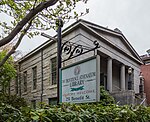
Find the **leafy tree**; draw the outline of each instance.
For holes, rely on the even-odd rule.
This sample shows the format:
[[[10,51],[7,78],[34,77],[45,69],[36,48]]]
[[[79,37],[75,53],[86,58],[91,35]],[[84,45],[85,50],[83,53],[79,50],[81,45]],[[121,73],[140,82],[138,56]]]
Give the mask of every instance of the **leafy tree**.
[[[6,92],[6,89],[10,82],[15,76],[16,75],[16,71],[14,67],[14,65],[13,58],[11,57],[9,57],[7,61],[6,61],[2,67],[0,67],[0,85],[2,89],[2,92]],[[3,60],[3,59],[6,55],[7,51],[4,50],[0,52],[0,61]]]
[[[16,43],[8,53],[6,57],[0,62],[1,67],[4,63],[12,53],[14,53],[16,49],[20,43],[25,34],[29,36],[30,38],[41,33],[38,32],[42,30],[44,31],[52,28],[56,28],[56,26],[55,22],[60,16],[61,20],[62,18],[64,23],[68,22],[71,19],[75,19],[85,14],[89,11],[87,8],[85,13],[81,12],[80,14],[78,13],[74,10],[77,4],[77,3],[81,2],[85,3],[89,0],[1,0],[0,3],[0,13],[10,16],[10,22],[7,23],[6,21],[0,21],[0,25],[3,32],[1,35],[0,40],[0,47],[3,46],[8,43],[15,39],[18,41]]]

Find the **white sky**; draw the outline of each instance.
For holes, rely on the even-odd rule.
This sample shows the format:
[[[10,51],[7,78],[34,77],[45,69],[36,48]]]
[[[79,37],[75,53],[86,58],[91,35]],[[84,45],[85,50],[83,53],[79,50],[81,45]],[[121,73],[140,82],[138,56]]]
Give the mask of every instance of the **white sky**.
[[[86,8],[82,7],[85,6],[90,9],[90,13],[82,18],[86,20],[97,24],[106,27],[108,26],[109,29],[119,28],[123,33],[128,40],[132,45],[139,55],[145,54],[146,50],[150,49],[150,0],[89,0],[88,4],[86,5],[79,5],[77,9],[80,11],[81,9],[82,11]],[[47,40],[46,38],[42,37],[37,37],[30,40],[26,38],[25,38],[19,47],[19,50],[21,50],[25,52],[28,52],[32,50],[36,47]],[[48,34],[53,35],[56,33],[50,31]]]

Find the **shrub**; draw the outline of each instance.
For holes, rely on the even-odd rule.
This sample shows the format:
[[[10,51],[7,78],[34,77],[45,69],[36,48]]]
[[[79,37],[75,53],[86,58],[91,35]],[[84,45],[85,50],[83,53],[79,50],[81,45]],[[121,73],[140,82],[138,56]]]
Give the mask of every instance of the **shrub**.
[[[2,93],[1,91],[0,96],[0,103],[2,103],[10,105],[15,108],[18,109],[20,109],[20,107],[24,107],[27,106],[27,103],[24,98],[19,97],[15,95],[9,95],[5,93]]]
[[[150,120],[150,109],[149,107],[139,106],[126,106],[128,105],[123,106],[119,106],[114,104],[110,105],[107,105],[103,106],[103,105],[99,103],[95,104],[70,104],[66,103],[56,106],[46,106],[45,108],[34,110],[24,110],[24,115],[28,121],[34,120],[38,120],[40,122],[149,122]]]
[[[10,105],[0,102],[0,122],[25,122],[24,116],[22,116],[22,114],[20,110],[15,108]]]
[[[100,86],[100,103],[103,105],[111,104],[115,103],[115,101],[113,97],[105,90],[103,86]]]
[[[5,104],[0,104],[0,121],[5,122],[31,122],[34,120],[40,122],[149,122],[150,120],[150,109],[149,107],[139,106],[129,106],[127,105],[123,106],[119,106],[115,104],[103,105],[99,103],[81,104],[74,104],[65,103],[55,106],[50,106],[46,105],[42,108],[37,109],[35,110],[28,107],[23,107],[19,110],[9,105]]]

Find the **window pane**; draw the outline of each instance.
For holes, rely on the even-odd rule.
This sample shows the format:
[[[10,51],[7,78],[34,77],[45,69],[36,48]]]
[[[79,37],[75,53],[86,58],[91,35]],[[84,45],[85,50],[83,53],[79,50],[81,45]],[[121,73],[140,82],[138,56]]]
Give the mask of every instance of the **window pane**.
[[[33,67],[35,68],[32,68],[33,80],[33,90],[36,89],[37,85],[36,86],[37,82],[37,67]]]
[[[25,71],[24,74],[24,92],[28,91],[27,90],[27,71]]]
[[[56,58],[52,58],[51,61],[51,73],[52,81],[52,85],[56,84],[57,82],[57,58],[55,57]]]
[[[49,105],[57,105],[57,98],[50,98],[48,99],[49,101]]]
[[[32,100],[31,103],[31,108],[36,109],[36,100]]]
[[[15,89],[17,95],[18,93],[18,74],[15,79]]]

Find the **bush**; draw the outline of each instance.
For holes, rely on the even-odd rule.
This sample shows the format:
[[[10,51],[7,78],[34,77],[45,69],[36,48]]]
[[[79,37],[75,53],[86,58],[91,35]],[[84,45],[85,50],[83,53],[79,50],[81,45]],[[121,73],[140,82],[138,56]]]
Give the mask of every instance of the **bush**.
[[[0,121],[3,122],[31,122],[34,120],[40,122],[149,122],[150,120],[150,107],[138,106],[130,106],[126,105],[124,106],[120,106],[113,104],[109,105],[105,105],[105,106],[99,103],[81,104],[74,104],[65,103],[55,106],[50,106],[46,105],[41,108],[35,110],[28,107],[23,107],[19,110],[9,105],[4,104],[0,104]]]
[[[100,86],[100,102],[102,105],[113,104],[115,103],[115,101],[113,97],[105,90],[103,86]]]
[[[15,108],[18,109],[20,109],[20,107],[26,107],[27,105],[27,103],[24,98],[19,97],[15,95],[9,95],[5,93],[0,93],[0,103],[2,103],[10,105]]]
[[[12,107],[19,103],[16,102],[12,104],[11,102],[13,102],[13,97],[9,97],[9,100],[8,100],[11,105],[6,104],[6,99],[0,102],[0,122],[33,122],[34,120],[40,122],[150,122],[150,107],[140,106],[133,106],[129,105],[119,106],[115,104],[110,104],[114,102],[114,98],[110,96],[108,92],[101,88],[101,101],[98,103],[93,103],[75,104],[65,103],[58,105],[51,106],[43,104],[42,103],[43,107],[44,108],[32,109],[29,107],[21,107],[21,106],[25,106],[23,104],[20,106],[14,107]]]
[[[139,106],[134,106],[136,107],[130,106],[126,106],[128,105],[123,106],[119,106],[114,104],[110,105],[106,105],[104,106],[98,103],[96,104],[70,104],[66,103],[56,106],[47,106],[44,108],[35,110],[31,110],[27,109],[26,111],[24,108],[24,115],[28,121],[37,120],[40,122],[149,122],[150,120],[150,109],[149,107]]]
[[[5,103],[0,102],[0,122],[25,122],[24,116],[22,116],[22,114],[20,110],[13,107],[12,106]]]

